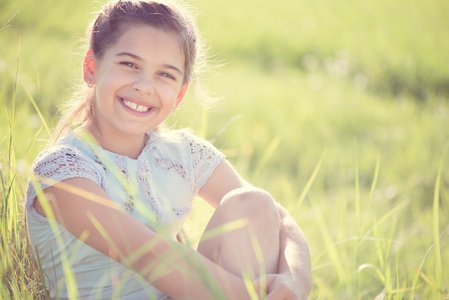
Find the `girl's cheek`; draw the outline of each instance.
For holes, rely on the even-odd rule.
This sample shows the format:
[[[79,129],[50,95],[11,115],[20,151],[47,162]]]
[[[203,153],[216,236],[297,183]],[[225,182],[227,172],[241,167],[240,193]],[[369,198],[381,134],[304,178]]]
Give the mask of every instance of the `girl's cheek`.
[[[164,89],[164,93],[169,96],[170,99],[176,99],[180,89],[179,90],[176,86],[166,85],[165,85],[163,89]]]

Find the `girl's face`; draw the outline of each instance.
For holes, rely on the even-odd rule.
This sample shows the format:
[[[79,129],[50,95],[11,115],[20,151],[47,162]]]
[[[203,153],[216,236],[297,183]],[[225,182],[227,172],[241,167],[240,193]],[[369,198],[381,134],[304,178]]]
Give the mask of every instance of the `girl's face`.
[[[85,81],[91,80],[95,85],[95,115],[94,126],[103,136],[134,135],[141,135],[155,128],[163,122],[175,107],[179,105],[186,92],[188,84],[183,85],[184,73],[184,55],[179,45],[176,35],[162,31],[146,25],[132,26],[125,30],[117,42],[108,48],[100,59],[96,58],[92,52],[87,53],[84,66]]]

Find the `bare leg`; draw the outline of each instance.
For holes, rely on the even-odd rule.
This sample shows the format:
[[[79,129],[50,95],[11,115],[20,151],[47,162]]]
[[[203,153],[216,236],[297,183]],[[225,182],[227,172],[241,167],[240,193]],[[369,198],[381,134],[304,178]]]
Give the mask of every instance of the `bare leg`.
[[[278,273],[279,249],[279,234],[280,224],[279,215],[275,205],[274,201],[270,195],[262,190],[254,188],[241,188],[228,193],[223,199],[211,218],[207,226],[198,246],[198,251],[209,259],[213,261],[232,273],[241,277],[250,275],[257,279],[260,275],[261,270],[267,274],[273,274]],[[208,233],[212,230],[234,221],[243,220],[247,223],[245,226],[231,231],[226,230],[218,235],[211,238],[207,238]],[[262,262],[257,254],[258,250],[263,256]],[[256,246],[253,240],[257,241]],[[255,250],[256,247],[260,248]]]

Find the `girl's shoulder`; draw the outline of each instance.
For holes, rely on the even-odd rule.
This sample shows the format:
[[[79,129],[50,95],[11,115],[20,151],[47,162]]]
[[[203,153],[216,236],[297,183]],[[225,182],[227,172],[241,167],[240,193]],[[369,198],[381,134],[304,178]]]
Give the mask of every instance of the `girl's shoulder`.
[[[94,160],[91,154],[86,149],[78,138],[70,131],[63,136],[62,138],[52,145],[43,150],[36,158],[33,162],[31,169],[31,172],[38,176],[47,177],[52,177],[56,174],[69,173],[89,173],[93,176],[97,177],[97,171],[93,164]]]
[[[150,138],[147,144],[146,152],[148,155],[146,157],[161,169],[168,170],[177,170],[182,176],[191,178],[193,194],[197,194],[199,190],[210,176],[216,167],[224,158],[224,154],[208,141],[195,135],[192,131],[183,129],[184,130],[173,130],[166,132],[151,133]]]
[[[41,191],[62,181],[73,178],[83,178],[91,180],[101,186],[105,174],[88,153],[81,145],[80,141],[73,135],[73,132],[69,132],[54,144],[46,148],[37,156],[32,165],[30,171],[27,189],[25,206],[30,210],[31,216],[39,222],[45,223],[46,219],[34,211],[32,207],[34,200]]]

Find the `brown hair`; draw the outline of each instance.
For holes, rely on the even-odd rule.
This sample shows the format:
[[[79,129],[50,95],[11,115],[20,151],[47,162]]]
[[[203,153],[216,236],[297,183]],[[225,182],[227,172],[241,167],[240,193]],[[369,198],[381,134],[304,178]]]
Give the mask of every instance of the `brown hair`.
[[[89,48],[97,58],[101,58],[105,51],[117,41],[121,35],[129,26],[139,24],[146,25],[174,34],[178,37],[180,46],[185,56],[184,75],[183,81],[186,83],[195,79],[193,70],[195,62],[200,54],[202,49],[197,30],[194,20],[190,13],[178,5],[164,1],[152,1],[118,0],[107,4],[98,15],[94,22],[88,28],[87,37]],[[74,95],[66,108],[66,112],[59,122],[55,132],[49,143],[53,143],[74,123],[83,123],[93,116],[94,100],[94,89],[88,89],[88,91],[85,86]]]

